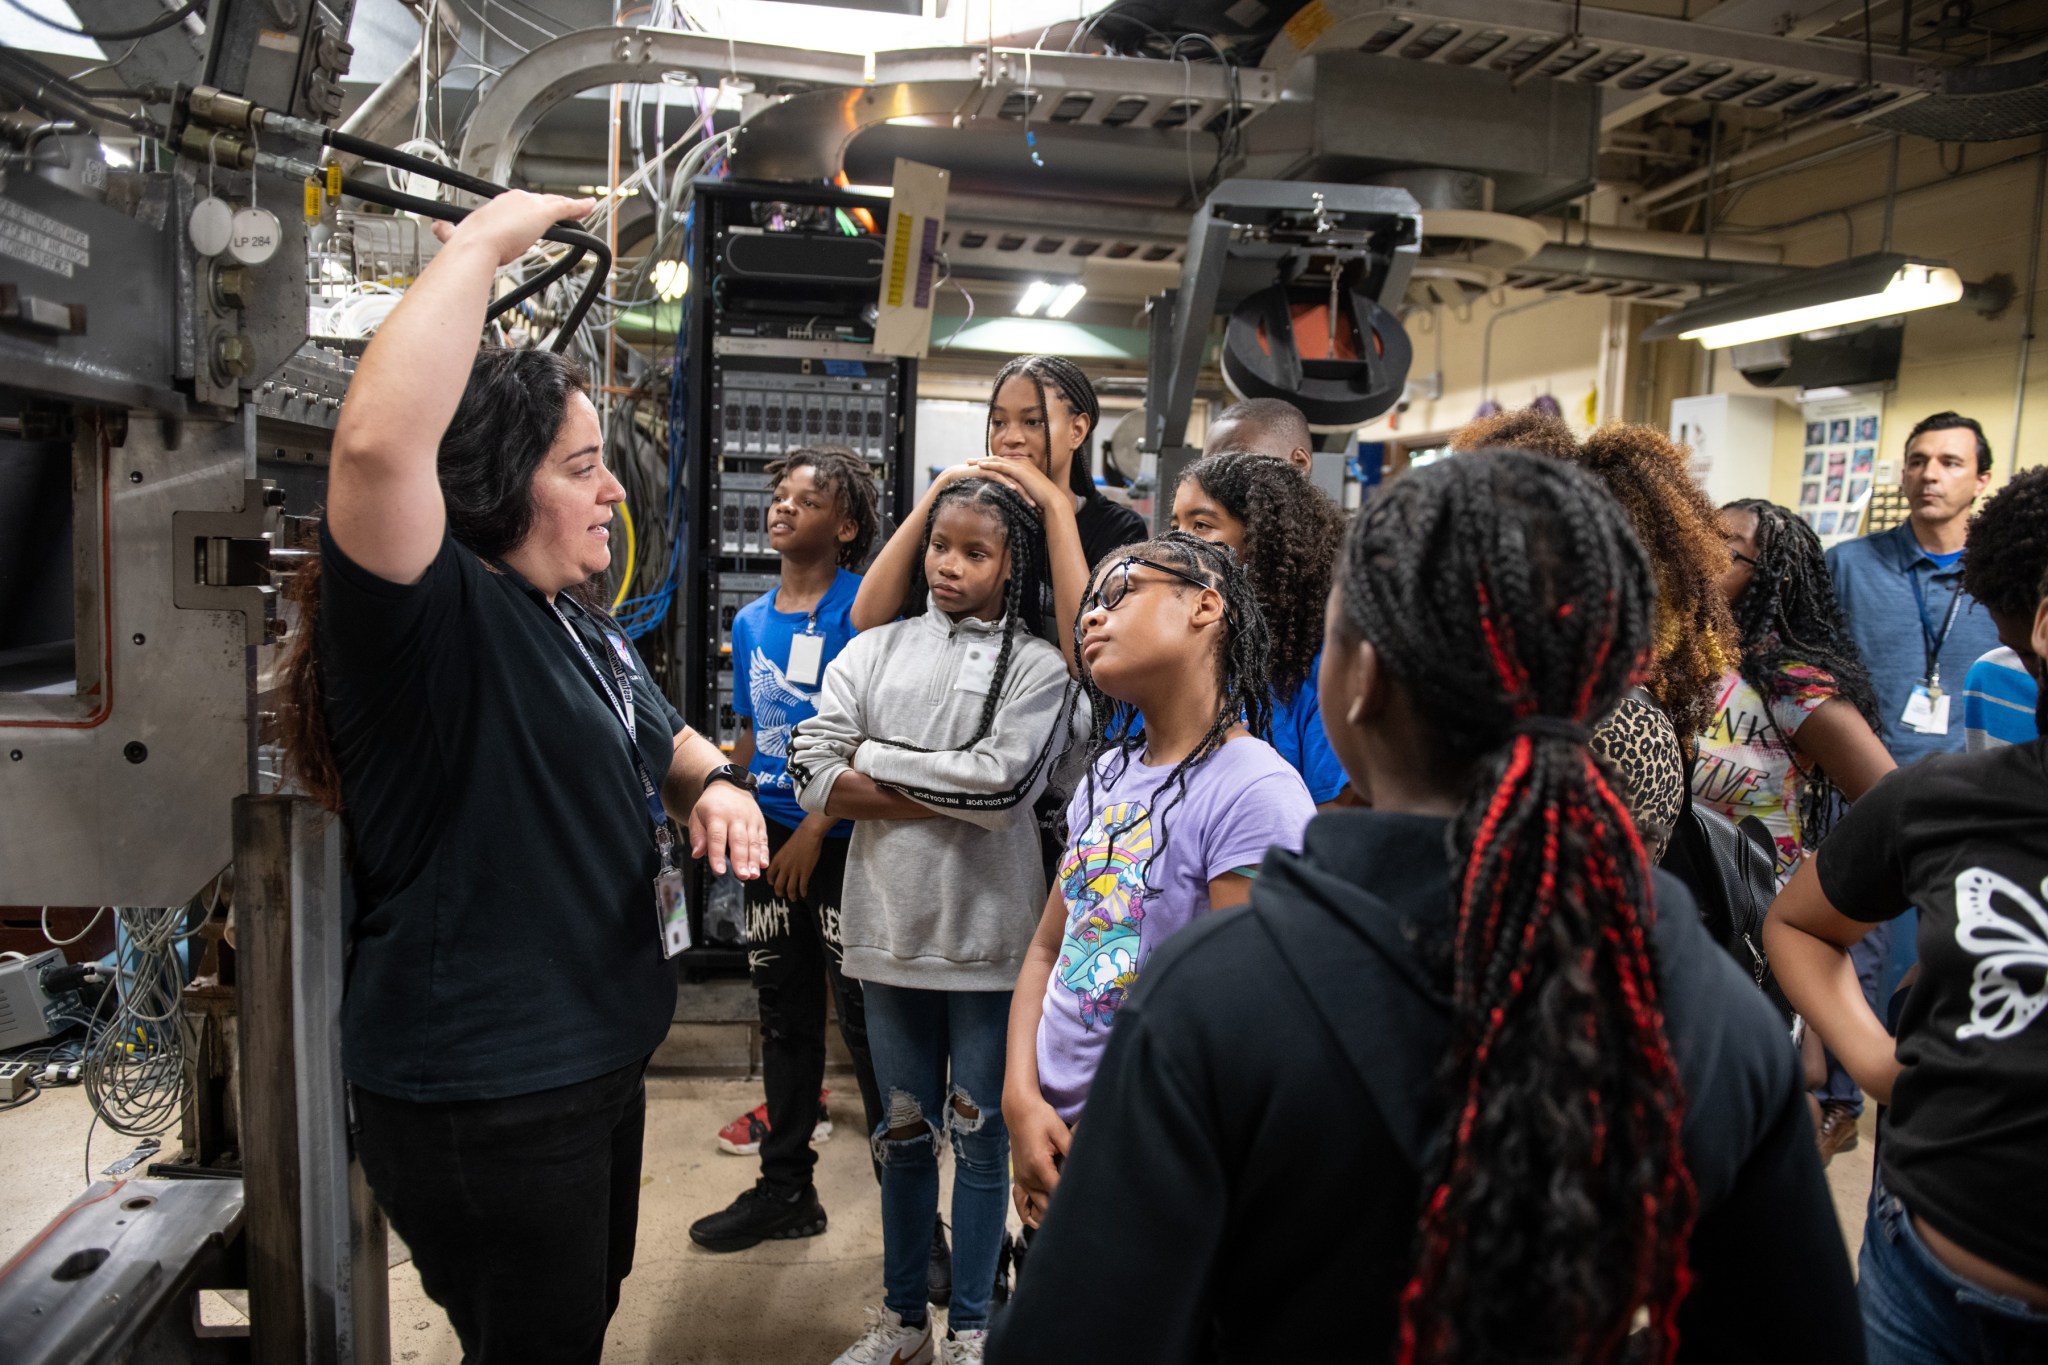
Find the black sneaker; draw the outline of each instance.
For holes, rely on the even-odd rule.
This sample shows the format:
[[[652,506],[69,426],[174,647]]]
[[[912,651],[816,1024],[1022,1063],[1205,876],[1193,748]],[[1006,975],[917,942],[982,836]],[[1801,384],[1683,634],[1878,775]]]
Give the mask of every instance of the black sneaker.
[[[690,1240],[709,1251],[723,1253],[748,1249],[765,1240],[790,1239],[820,1235],[826,1231],[827,1217],[812,1188],[793,1196],[783,1196],[769,1189],[764,1181],[758,1181],[753,1188],[741,1194],[728,1208],[700,1219],[689,1227]]]
[[[952,1282],[950,1253],[943,1221],[935,1218],[927,1275],[928,1302],[934,1306],[947,1307],[950,1303]]]

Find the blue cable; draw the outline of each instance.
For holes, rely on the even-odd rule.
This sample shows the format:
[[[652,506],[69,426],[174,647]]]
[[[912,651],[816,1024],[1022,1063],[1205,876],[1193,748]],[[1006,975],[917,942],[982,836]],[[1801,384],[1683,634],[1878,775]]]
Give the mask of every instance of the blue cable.
[[[641,638],[663,625],[674,602],[679,568],[687,563],[687,520],[683,486],[684,433],[686,429],[686,375],[688,324],[693,298],[687,291],[680,306],[673,348],[668,409],[668,502],[669,556],[655,587],[648,593],[623,603],[617,618],[629,637]],[[688,277],[694,280],[693,204],[685,214],[685,265]]]

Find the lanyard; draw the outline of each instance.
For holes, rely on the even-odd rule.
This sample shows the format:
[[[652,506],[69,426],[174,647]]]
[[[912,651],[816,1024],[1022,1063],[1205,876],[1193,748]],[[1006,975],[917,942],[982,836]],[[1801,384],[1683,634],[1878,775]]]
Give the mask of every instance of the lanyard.
[[[657,789],[649,774],[636,742],[636,721],[631,680],[617,651],[609,651],[612,679],[608,680],[591,655],[583,640],[556,603],[548,601],[547,605],[570,636],[590,675],[596,680],[608,707],[624,727],[629,748],[649,806],[650,818],[659,805]],[[670,839],[665,820],[656,820],[656,844],[662,854],[664,868],[668,866]]]
[[[1938,629],[1931,624],[1922,582],[1917,567],[1909,571],[1922,628],[1926,662],[1923,681],[1932,684],[1939,684],[1939,652],[1949,633],[1958,610],[1963,584],[1959,575],[1945,614]]]

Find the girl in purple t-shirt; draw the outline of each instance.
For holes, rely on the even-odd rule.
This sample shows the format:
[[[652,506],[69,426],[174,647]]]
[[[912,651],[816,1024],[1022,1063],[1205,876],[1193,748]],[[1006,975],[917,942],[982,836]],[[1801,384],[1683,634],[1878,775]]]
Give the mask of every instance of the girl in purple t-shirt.
[[[1240,905],[1250,897],[1250,874],[1273,844],[1296,850],[1316,808],[1302,779],[1269,744],[1255,737],[1270,705],[1267,630],[1251,587],[1226,548],[1174,533],[1112,555],[1094,574],[1077,623],[1078,659],[1097,719],[1088,776],[1067,807],[1067,848],[1016,986],[1010,1013],[1004,1104],[1020,1216],[1035,1227],[1044,1211],[1114,1019],[1151,954],[1165,939],[1210,911]]]

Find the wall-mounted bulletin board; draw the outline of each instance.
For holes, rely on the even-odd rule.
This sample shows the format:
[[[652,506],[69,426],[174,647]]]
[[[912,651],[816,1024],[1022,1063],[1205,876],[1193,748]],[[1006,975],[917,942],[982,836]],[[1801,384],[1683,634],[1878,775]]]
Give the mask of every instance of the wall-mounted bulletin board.
[[[1825,546],[1856,536],[1877,479],[1881,428],[1881,396],[1873,394],[1814,401],[1801,404],[1804,427],[1801,479],[1797,512],[1816,532]]]

